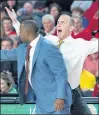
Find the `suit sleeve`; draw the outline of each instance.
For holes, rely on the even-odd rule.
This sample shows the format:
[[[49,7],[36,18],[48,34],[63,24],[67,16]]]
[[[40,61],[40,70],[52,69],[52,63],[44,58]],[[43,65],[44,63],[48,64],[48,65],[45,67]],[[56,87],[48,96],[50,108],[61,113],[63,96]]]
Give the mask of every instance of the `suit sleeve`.
[[[17,49],[14,49],[10,50],[0,50],[0,54],[1,56],[0,59],[1,57],[0,61],[12,61],[17,60]]]
[[[50,47],[46,54],[45,59],[46,65],[47,63],[49,67],[53,73],[54,74],[57,85],[57,97],[55,98],[65,99],[66,99],[67,90],[66,92],[67,88],[66,90],[68,84],[67,81],[67,72],[66,68],[62,55],[59,50],[56,46],[51,46],[51,49]]]

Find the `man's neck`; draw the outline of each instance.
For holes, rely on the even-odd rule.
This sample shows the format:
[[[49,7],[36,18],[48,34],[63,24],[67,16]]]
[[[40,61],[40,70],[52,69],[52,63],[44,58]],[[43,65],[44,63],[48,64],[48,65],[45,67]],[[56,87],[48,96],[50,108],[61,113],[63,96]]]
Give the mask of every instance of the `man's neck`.
[[[63,38],[61,39],[63,40],[69,37],[71,34],[70,33],[68,34]]]
[[[37,38],[38,34],[34,36],[30,36],[29,38],[29,41],[30,43]]]

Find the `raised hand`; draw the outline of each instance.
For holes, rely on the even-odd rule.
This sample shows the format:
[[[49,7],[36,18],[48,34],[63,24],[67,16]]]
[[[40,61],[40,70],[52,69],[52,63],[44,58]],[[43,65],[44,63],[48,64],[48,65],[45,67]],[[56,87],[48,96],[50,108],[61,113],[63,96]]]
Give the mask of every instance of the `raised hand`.
[[[6,7],[5,8],[6,10],[13,23],[15,23],[19,20],[17,20],[17,16],[13,8],[12,11],[10,10]]]
[[[13,27],[14,27],[16,31],[18,36],[19,36],[20,32],[20,23],[17,19],[17,16],[14,10],[13,11],[13,8],[11,12],[6,6],[5,8],[6,10],[13,23]]]

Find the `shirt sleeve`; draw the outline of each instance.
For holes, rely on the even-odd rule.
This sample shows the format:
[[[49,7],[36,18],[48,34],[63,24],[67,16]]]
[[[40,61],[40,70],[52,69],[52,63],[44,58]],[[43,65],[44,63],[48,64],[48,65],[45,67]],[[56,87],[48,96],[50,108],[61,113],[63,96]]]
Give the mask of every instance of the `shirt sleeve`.
[[[85,49],[86,56],[90,55],[91,54],[99,52],[98,45],[98,40],[94,40],[96,41],[83,41],[84,44],[83,45],[84,51]]]
[[[18,21],[15,23],[13,23],[13,27],[14,27],[18,36],[19,36],[20,32],[20,22]]]

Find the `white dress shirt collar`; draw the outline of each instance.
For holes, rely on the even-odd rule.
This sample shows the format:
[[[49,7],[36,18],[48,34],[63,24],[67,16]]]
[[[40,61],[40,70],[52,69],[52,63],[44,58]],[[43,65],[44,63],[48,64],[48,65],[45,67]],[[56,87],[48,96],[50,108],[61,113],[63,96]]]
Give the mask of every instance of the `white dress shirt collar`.
[[[30,43],[30,47],[31,46],[35,48],[37,44],[38,40],[39,42],[40,35],[40,33],[37,37],[38,38],[36,38]]]
[[[71,35],[69,36],[62,41],[66,42],[71,42],[73,39]]]

